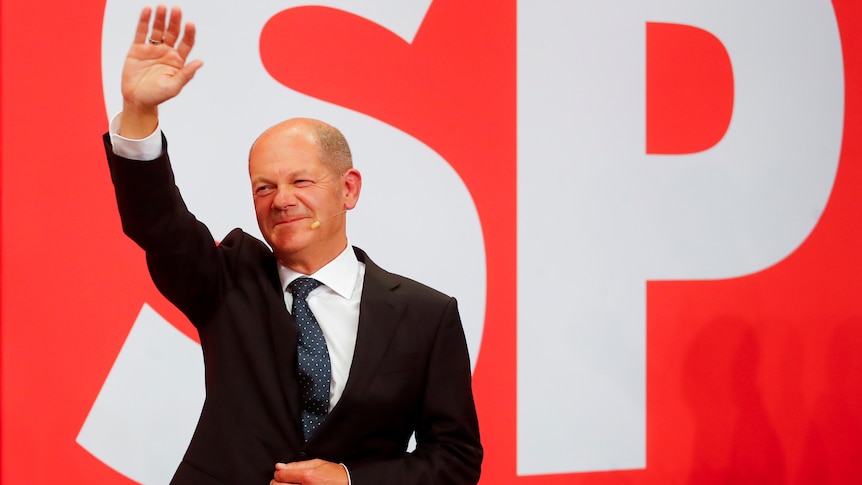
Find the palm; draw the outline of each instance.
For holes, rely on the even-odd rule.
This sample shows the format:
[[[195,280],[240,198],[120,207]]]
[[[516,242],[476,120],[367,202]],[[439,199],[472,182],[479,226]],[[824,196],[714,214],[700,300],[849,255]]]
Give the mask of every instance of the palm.
[[[170,23],[165,29],[166,9],[160,6],[156,11],[151,38],[165,39],[157,45],[150,42],[147,35],[149,28],[150,9],[144,9],[139,20],[134,43],[131,47],[124,64],[122,76],[122,92],[125,102],[144,108],[153,108],[178,94],[200,66],[200,61],[187,62],[187,57],[194,43],[194,24],[187,23],[181,41],[180,37],[181,14],[178,8],[171,10]]]

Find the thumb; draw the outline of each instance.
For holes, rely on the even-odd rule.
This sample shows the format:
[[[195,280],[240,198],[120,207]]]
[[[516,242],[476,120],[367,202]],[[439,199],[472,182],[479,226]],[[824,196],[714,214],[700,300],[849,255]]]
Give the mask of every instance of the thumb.
[[[198,69],[203,66],[203,61],[199,60],[195,60],[188,63],[179,71],[183,86],[191,80],[195,75]]]

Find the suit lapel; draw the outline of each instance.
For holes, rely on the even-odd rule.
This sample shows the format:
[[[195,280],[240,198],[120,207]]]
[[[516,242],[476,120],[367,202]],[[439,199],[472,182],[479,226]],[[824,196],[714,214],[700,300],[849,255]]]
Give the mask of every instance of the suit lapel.
[[[298,332],[293,318],[285,308],[284,297],[277,271],[275,261],[271,263],[272,271],[268,274],[274,293],[267,301],[268,318],[277,370],[281,386],[287,405],[287,410],[293,421],[298,424],[300,413],[300,399],[297,382],[297,368],[296,359]],[[301,437],[301,428],[297,427],[296,431]]]
[[[342,399],[362,392],[370,382],[380,365],[406,306],[406,302],[393,291],[398,285],[397,281],[371,261],[363,251],[355,248],[358,259],[366,265],[365,277],[360,305],[360,311],[356,345],[349,375]]]

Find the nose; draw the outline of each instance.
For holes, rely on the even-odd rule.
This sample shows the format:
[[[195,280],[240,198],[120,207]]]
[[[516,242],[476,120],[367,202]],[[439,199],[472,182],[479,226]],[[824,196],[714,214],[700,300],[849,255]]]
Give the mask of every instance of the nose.
[[[286,210],[290,207],[296,205],[296,199],[294,194],[289,185],[279,185],[276,189],[275,195],[273,198],[273,208],[280,210]]]

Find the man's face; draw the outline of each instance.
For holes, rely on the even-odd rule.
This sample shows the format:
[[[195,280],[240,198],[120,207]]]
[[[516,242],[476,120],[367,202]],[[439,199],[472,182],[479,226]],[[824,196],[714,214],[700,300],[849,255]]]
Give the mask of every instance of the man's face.
[[[318,148],[305,131],[293,127],[283,128],[279,126],[263,134],[255,144],[250,155],[249,169],[256,214],[260,230],[282,264],[307,274],[316,270],[339,254],[347,245],[344,210],[353,208],[344,179],[351,174],[335,174],[321,162]]]

